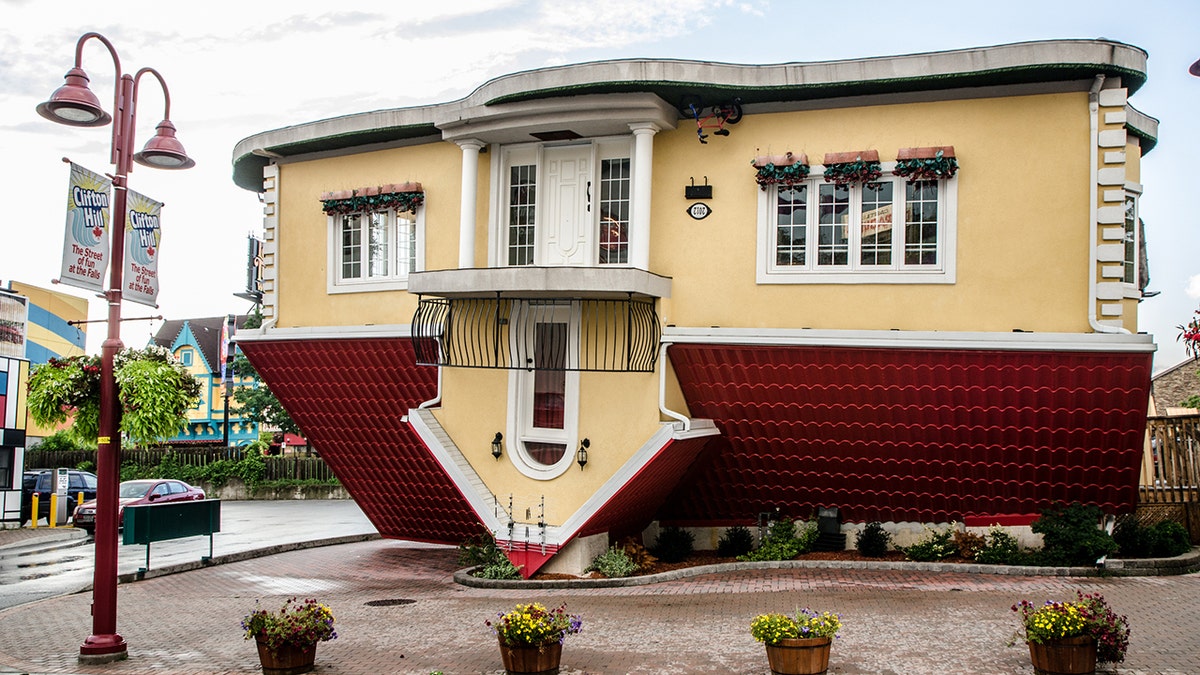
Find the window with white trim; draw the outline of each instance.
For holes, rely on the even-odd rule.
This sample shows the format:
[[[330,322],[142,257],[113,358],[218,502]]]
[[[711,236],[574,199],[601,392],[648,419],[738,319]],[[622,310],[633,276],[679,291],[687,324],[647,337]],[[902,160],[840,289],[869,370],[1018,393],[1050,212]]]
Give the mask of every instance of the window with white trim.
[[[954,252],[957,179],[911,181],[889,175],[889,166],[881,179],[873,182],[842,185],[824,182],[819,174],[793,185],[774,184],[759,192],[758,283],[954,283]]]
[[[409,274],[421,269],[422,208],[418,207],[416,211],[390,209],[330,215],[330,277],[329,292],[334,293],[361,290],[385,290],[406,288]]]
[[[1138,284],[1138,272],[1139,253],[1138,240],[1139,236],[1138,229],[1138,192],[1127,190],[1125,194],[1123,229],[1124,227],[1123,240],[1124,249],[1123,258],[1123,275],[1122,282],[1130,284]]]
[[[533,317],[513,317],[509,325],[530,327],[522,334],[513,335],[512,339],[525,342],[513,348],[528,356],[528,369],[511,371],[510,387],[514,390],[509,398],[510,437],[515,439],[509,455],[517,469],[527,476],[540,479],[550,479],[562,474],[572,463],[574,454],[568,450],[573,447],[577,436],[579,383],[578,362],[578,317],[570,305],[548,301],[544,303],[519,303],[513,311],[535,313]]]

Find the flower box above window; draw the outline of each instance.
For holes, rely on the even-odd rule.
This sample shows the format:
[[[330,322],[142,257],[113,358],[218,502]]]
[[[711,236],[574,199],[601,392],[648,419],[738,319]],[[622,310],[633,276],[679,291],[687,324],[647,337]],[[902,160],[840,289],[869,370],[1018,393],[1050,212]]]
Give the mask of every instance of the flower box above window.
[[[320,197],[324,212],[328,215],[343,214],[370,211],[383,211],[394,209],[399,212],[413,211],[423,203],[424,195],[420,182],[406,182],[399,184],[392,184],[376,187],[369,187],[325,193]]]
[[[836,153],[827,153],[824,158],[824,180],[840,186],[849,185],[855,183],[868,183],[876,181],[881,177],[882,171],[877,149],[860,151]]]
[[[956,174],[958,167],[953,146],[936,146],[934,147],[924,147],[904,148],[899,150],[897,158],[897,165],[893,171],[894,175],[905,177],[908,181],[950,179]]]
[[[798,155],[788,152],[783,155],[756,156],[752,161],[752,165],[757,169],[756,181],[764,191],[770,185],[792,185],[803,182],[808,177],[810,170],[806,154],[802,153]]]

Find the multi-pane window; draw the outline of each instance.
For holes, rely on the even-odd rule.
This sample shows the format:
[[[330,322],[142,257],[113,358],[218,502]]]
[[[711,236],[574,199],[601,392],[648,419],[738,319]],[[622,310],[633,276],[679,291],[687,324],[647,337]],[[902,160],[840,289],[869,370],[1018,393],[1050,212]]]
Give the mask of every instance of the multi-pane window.
[[[517,165],[510,167],[509,189],[508,246],[508,265],[534,265],[535,239],[536,182],[537,165]]]
[[[417,231],[415,214],[409,211],[387,210],[336,215],[338,248],[337,271],[337,282],[342,283],[384,281],[405,279],[416,269],[417,253]]]
[[[542,481],[558,476],[571,465],[570,449],[577,439],[579,398],[579,314],[570,302],[545,301],[516,304],[510,319],[512,347],[523,355],[528,368],[512,372],[510,383],[513,388],[509,407],[510,431],[515,439],[515,451],[510,456],[519,472]]]
[[[1139,259],[1137,226],[1138,222],[1137,209],[1137,194],[1132,192],[1126,192],[1124,207],[1124,225],[1123,242],[1124,246],[1123,261],[1123,282],[1135,285],[1138,281],[1137,264]]]
[[[601,160],[601,168],[599,197],[600,201],[599,208],[600,219],[598,236],[599,246],[598,264],[623,264],[628,262],[628,239],[630,208],[630,158],[618,158]]]
[[[815,177],[799,184],[768,186],[760,204],[761,231],[759,283],[802,283],[806,282],[873,283],[889,273],[888,281],[917,281],[917,276],[926,281],[938,282],[951,281],[952,265],[945,259],[953,234],[952,209],[947,209],[947,180],[908,181],[886,176],[876,182],[839,185]]]

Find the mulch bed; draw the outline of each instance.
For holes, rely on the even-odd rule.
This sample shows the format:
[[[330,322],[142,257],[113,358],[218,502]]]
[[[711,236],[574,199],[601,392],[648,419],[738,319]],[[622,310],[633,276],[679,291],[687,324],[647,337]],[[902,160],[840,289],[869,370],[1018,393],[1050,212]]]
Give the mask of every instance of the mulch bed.
[[[635,572],[632,576],[641,576],[700,566],[737,562],[736,558],[718,556],[709,551],[698,551],[684,561],[674,563],[656,562]],[[896,551],[890,552],[881,557],[866,557],[854,550],[811,552],[796,556],[796,560],[866,561],[905,561],[904,553]],[[581,577],[563,574],[549,574],[538,572],[532,576],[532,580],[551,580],[576,579]],[[966,559],[955,557],[940,561],[951,563],[969,563]],[[592,572],[582,578],[605,578],[601,573]]]

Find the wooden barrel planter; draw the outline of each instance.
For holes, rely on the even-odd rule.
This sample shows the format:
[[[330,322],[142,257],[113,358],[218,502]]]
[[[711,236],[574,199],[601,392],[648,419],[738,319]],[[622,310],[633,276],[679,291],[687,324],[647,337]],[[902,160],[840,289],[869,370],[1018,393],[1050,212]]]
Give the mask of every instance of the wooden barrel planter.
[[[765,645],[771,672],[776,675],[823,675],[828,668],[832,638],[799,638],[795,639],[783,639],[778,643]]]

